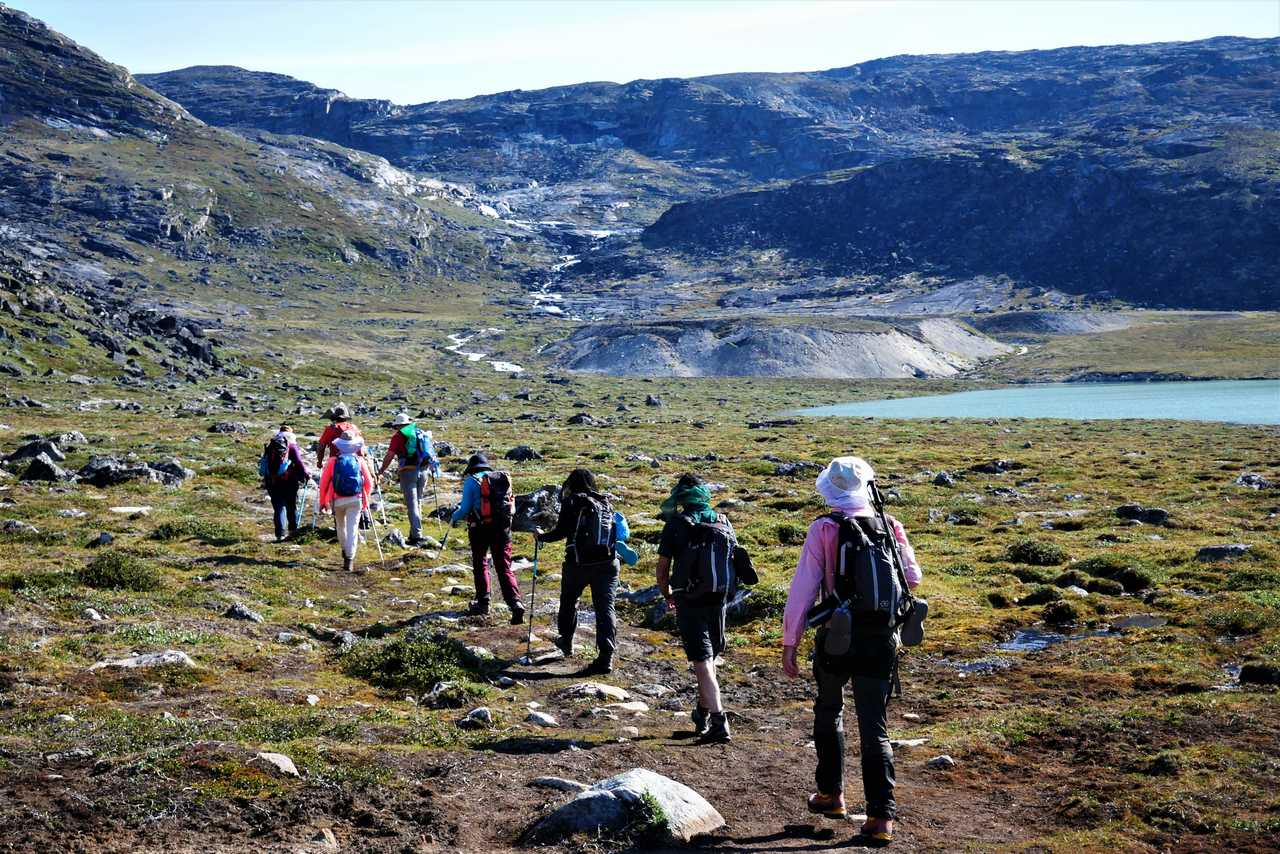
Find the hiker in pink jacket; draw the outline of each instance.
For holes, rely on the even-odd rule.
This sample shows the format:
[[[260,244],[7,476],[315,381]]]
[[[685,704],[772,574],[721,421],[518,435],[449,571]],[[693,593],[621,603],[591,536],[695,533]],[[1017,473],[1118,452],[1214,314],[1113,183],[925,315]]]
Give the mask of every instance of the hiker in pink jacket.
[[[344,431],[341,437],[332,442],[333,453],[325,463],[320,482],[319,505],[322,510],[333,509],[338,538],[343,551],[343,571],[354,571],[355,558],[358,545],[359,523],[362,513],[368,509],[374,478],[365,454],[363,439],[351,431]]]
[[[819,692],[814,707],[814,742],[818,760],[815,774],[818,791],[808,799],[809,811],[838,819],[846,818],[846,807],[843,789],[845,743],[843,717],[845,684],[851,683],[860,739],[861,767],[868,819],[859,833],[875,845],[891,842],[896,811],[894,762],[887,731],[886,711],[899,644],[893,621],[888,615],[865,610],[854,615],[846,654],[831,655],[823,642],[827,626],[819,627],[812,668]],[[914,590],[922,581],[922,572],[902,524],[886,514],[887,526],[881,525],[871,499],[870,484],[876,478],[871,466],[859,457],[843,457],[833,460],[819,476],[815,486],[833,513],[816,519],[810,526],[790,589],[783,619],[783,669],[788,677],[798,678],[797,649],[806,626],[808,611],[820,597],[837,594],[838,543],[843,525],[851,539],[859,530],[885,544],[889,537],[898,554],[908,587]],[[873,602],[877,599],[857,598],[857,602]]]

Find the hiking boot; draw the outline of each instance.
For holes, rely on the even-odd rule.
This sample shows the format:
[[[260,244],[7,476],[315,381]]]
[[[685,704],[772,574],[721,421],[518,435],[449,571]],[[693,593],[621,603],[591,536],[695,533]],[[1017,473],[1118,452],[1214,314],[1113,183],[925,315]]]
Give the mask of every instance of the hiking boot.
[[[699,704],[691,714],[691,720],[694,732],[697,736],[701,737],[707,732],[710,712]]]
[[[580,671],[581,675],[607,675],[613,672],[613,667],[612,659],[602,656],[597,658]]]
[[[343,571],[348,572],[354,571],[354,559],[344,555],[343,558]]]
[[[702,743],[710,744],[730,742],[731,735],[727,719],[727,713],[714,713],[710,715],[706,732],[701,737]]]
[[[522,604],[518,602],[511,606],[511,612],[510,625],[520,625],[524,623],[526,611]]]
[[[420,536],[410,536],[406,541],[406,546],[411,547],[416,547],[420,545],[423,541]]]
[[[573,643],[572,638],[561,636],[555,639],[554,644],[564,655],[567,659],[573,657]]]
[[[489,604],[488,600],[475,600],[468,608],[466,612],[466,616],[476,617],[481,616],[487,616],[489,613]]]
[[[837,819],[844,819],[847,814],[845,801],[842,793],[829,795],[819,792],[811,795],[808,799],[808,809],[810,813],[820,814],[826,818]]]

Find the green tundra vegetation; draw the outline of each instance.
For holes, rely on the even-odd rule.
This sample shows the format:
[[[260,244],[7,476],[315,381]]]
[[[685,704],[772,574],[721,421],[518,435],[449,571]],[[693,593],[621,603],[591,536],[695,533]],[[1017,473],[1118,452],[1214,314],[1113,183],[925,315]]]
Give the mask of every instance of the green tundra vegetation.
[[[889,713],[894,738],[927,740],[898,750],[903,839],[915,850],[1160,850],[1166,846],[1263,851],[1280,828],[1280,796],[1273,785],[1280,724],[1274,687],[1239,682],[1239,668],[1267,677],[1280,653],[1280,543],[1277,492],[1236,483],[1248,471],[1274,481],[1280,470],[1276,427],[1154,422],[788,420],[776,416],[795,404],[879,396],[952,383],[859,382],[504,376],[437,349],[417,349],[428,369],[407,371],[409,345],[394,358],[366,361],[363,352],[274,367],[259,381],[227,380],[240,402],[219,401],[213,387],[110,391],[142,410],[81,409],[76,387],[32,378],[10,386],[51,406],[4,410],[6,453],[30,436],[80,430],[88,444],[65,447],[72,471],[94,454],[180,460],[196,475],[178,488],[140,481],[112,487],[21,482],[10,475],[0,487],[1,515],[35,527],[6,526],[0,551],[0,764],[11,781],[51,773],[78,783],[118,845],[174,833],[175,844],[198,845],[190,817],[219,815],[210,832],[249,822],[275,841],[289,841],[318,821],[348,840],[432,840],[440,846],[508,848],[545,799],[523,783],[544,771],[588,780],[641,764],[692,782],[726,815],[732,836],[761,835],[800,815],[811,768],[807,681],[787,682],[778,667],[782,603],[807,525],[822,509],[808,468],[780,475],[777,466],[858,452],[875,465],[920,555],[931,612],[927,642],[904,658],[904,696]],[[446,551],[362,548],[363,575],[342,574],[330,520],[293,543],[275,544],[255,460],[281,418],[314,435],[340,383],[342,399],[377,410],[357,418],[373,442],[400,407],[438,411],[422,421],[458,451],[443,462],[455,474],[469,450],[532,445],[543,459],[509,465],[519,492],[559,482],[571,467],[592,467],[631,520],[642,562],[621,575],[632,592],[652,585],[658,506],[677,474],[690,469],[709,479],[760,567],[761,582],[732,621],[724,690],[735,720],[735,742],[695,755],[673,738],[692,686],[670,625],[649,622],[647,606],[623,601],[621,667],[608,681],[626,689],[657,681],[677,691],[646,713],[600,713],[554,694],[572,668],[549,664],[550,679],[501,677],[525,650],[523,630],[494,619],[431,619],[466,607],[470,578],[462,535]],[[1,811],[29,843],[55,831],[33,818],[54,790],[32,781]],[[542,552],[536,651],[549,649],[560,545]],[[90,670],[97,661],[171,649],[185,652],[196,666]],[[997,646],[1032,626],[1070,638],[1040,651],[1008,651]],[[497,341],[495,358],[529,352],[540,333],[519,332]],[[287,753],[302,776],[279,776],[253,758],[260,751]],[[1168,511],[1162,525],[1132,522],[1115,512],[1127,503]],[[1231,542],[1251,547],[1236,559],[1202,562],[1197,550]],[[464,729],[458,721],[475,704],[492,709],[492,728]],[[532,701],[561,721],[553,731],[524,722]],[[348,804],[297,815],[298,805],[323,796]],[[957,761],[952,771],[926,770],[924,761],[943,752]],[[261,624],[225,616],[235,602],[263,617]],[[246,434],[210,433],[217,420],[245,423]],[[972,470],[997,458],[1015,464],[1001,475]],[[701,773],[712,751],[734,772]],[[70,833],[89,839],[94,824],[75,816]],[[456,501],[457,480],[443,479],[440,503]],[[512,808],[483,812],[500,790]],[[517,533],[517,555],[532,556],[532,541]],[[575,412],[589,412],[597,424],[567,425]],[[954,486],[934,485],[938,471],[952,472]]]

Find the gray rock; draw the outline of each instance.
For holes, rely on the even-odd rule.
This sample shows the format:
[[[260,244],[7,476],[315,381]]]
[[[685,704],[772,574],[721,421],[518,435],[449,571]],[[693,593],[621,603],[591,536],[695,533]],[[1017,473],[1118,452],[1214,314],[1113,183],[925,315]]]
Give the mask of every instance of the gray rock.
[[[560,725],[558,720],[550,714],[536,710],[530,711],[525,720],[528,722],[541,727],[559,727]]]
[[[407,548],[407,544],[404,536],[398,528],[391,528],[387,535],[383,539],[384,545],[394,546],[401,548]]]
[[[87,619],[93,622],[101,622],[105,619],[100,612],[95,609],[87,606],[82,612],[82,615]]]
[[[1274,488],[1275,484],[1260,474],[1251,472],[1245,472],[1238,476],[1234,481],[1236,485],[1242,486],[1257,490]]]
[[[223,421],[215,423],[208,428],[208,432],[219,434],[247,434],[250,432],[248,426],[240,422]]]
[[[264,621],[262,616],[247,607],[241,603],[237,602],[231,605],[223,614],[224,617],[257,623],[261,623]]]
[[[564,700],[597,700],[626,701],[629,697],[629,693],[620,688],[602,683],[588,681],[572,684],[555,692],[554,697]]]
[[[581,782],[553,776],[543,776],[530,781],[528,785],[537,788],[543,788],[572,793],[576,794],[587,790],[589,786]]]
[[[666,685],[655,683],[642,683],[634,686],[632,690],[638,694],[652,698],[659,698],[673,692],[673,689]]]
[[[55,442],[45,439],[38,439],[25,444],[3,459],[8,463],[14,463],[29,460],[34,460],[43,455],[55,462],[65,461],[66,457]]]
[[[531,461],[535,461],[543,459],[542,454],[527,445],[519,445],[509,450],[504,456],[505,459],[511,461],[519,463]]]
[[[1248,662],[1241,666],[1239,680],[1241,684],[1274,685],[1280,685],[1280,666],[1271,663],[1257,662]]]
[[[936,474],[932,480],[933,485],[948,487],[953,487],[956,481],[954,476],[950,473],[946,471],[941,471]]]
[[[567,423],[571,425],[577,425],[594,426],[598,422],[591,416],[584,412],[580,412],[567,419]]]
[[[6,533],[34,535],[40,532],[35,526],[21,520],[11,519],[0,521],[0,532]]]
[[[149,464],[153,471],[159,472],[161,481],[170,486],[176,486],[196,476],[194,470],[184,467],[176,457],[171,459]]]
[[[1126,504],[1116,508],[1115,513],[1119,518],[1141,522],[1145,524],[1162,526],[1167,524],[1169,517],[1168,511],[1161,508],[1150,508],[1135,504]]]
[[[465,729],[483,729],[491,727],[494,721],[492,711],[486,707],[480,707],[472,710],[457,723],[459,727]]]
[[[149,653],[118,659],[100,661],[90,666],[89,671],[95,671],[105,669],[131,669],[167,666],[197,667],[196,663],[184,652],[176,650],[168,650],[161,652]]]
[[[956,762],[948,755],[943,754],[926,761],[926,767],[933,770],[948,770],[956,767]]]
[[[61,447],[83,446],[89,443],[84,434],[78,431],[69,431],[59,434],[49,436],[49,440]]]
[[[101,532],[98,536],[85,545],[90,548],[102,547],[109,545],[114,541],[113,535],[107,532]]]
[[[30,482],[36,481],[49,482],[59,482],[73,479],[73,475],[60,467],[47,454],[41,453],[34,458],[21,476],[20,480]]]
[[[659,397],[652,394],[647,394],[645,401],[645,405],[651,407],[660,408],[664,406],[663,400]]]
[[[1196,559],[1201,562],[1213,562],[1238,559],[1245,556],[1252,548],[1250,544],[1235,543],[1204,547],[1199,549],[1196,555]]]
[[[637,768],[599,782],[533,825],[523,836],[525,842],[555,843],[580,833],[592,836],[616,834],[629,826],[636,808],[644,796],[648,795],[657,801],[667,819],[668,843],[688,843],[696,837],[713,832],[724,825],[724,819],[712,805],[691,788],[647,769]]]
[[[278,772],[285,775],[296,777],[301,776],[293,760],[285,754],[268,752],[258,752],[254,758],[254,762],[267,765],[273,768]]]

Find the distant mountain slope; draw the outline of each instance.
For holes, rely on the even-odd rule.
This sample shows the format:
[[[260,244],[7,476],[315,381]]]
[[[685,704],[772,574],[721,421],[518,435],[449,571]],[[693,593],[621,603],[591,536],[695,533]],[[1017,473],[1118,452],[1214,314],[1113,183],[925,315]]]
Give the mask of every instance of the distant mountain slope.
[[[1198,42],[961,55],[895,57],[823,72],[782,74],[733,74],[691,79],[640,80],[624,84],[591,83],[408,106],[354,98],[284,76],[221,66],[201,66],[138,78],[211,123],[315,136],[381,154],[399,165],[439,172],[462,170],[472,177],[519,173],[542,181],[590,178],[594,150],[626,149],[680,166],[746,176],[754,180],[796,177],[942,147],[982,134],[1064,132],[1085,127],[1105,133],[1116,127],[1166,128],[1182,122],[1234,121],[1276,128],[1280,40],[1221,38]]]
[[[835,287],[877,291],[909,274],[945,285],[977,278],[1153,305],[1200,308],[1280,308],[1276,280],[1280,129],[1280,39],[1219,38],[1198,42],[964,55],[894,57],[830,71],[585,84],[410,106],[356,99],[284,76],[223,66],[190,68],[141,78],[212,124],[310,135],[379,154],[407,169],[426,169],[504,192],[514,219],[541,221],[568,218],[605,229],[647,226],[642,247],[616,242],[573,251],[576,265],[558,278],[564,290],[583,290],[632,278],[666,289],[691,276],[760,292],[818,277],[858,279]]]
[[[708,253],[725,269],[751,267],[743,253],[783,249],[795,275],[805,270],[828,276],[869,275],[889,279],[915,272],[953,280],[1003,276],[1023,285],[1119,298],[1141,304],[1210,309],[1276,309],[1280,301],[1280,133],[1241,131],[1199,140],[1198,152],[1172,162],[1138,145],[1103,152],[1092,146],[1063,146],[1032,153],[1006,149],[904,159],[770,189],[677,204],[643,234],[647,248],[673,248],[706,264]]]
[[[196,376],[224,365],[205,344],[165,341],[189,322],[230,338],[292,306],[303,307],[327,291],[326,309],[335,309],[363,293],[424,287],[449,276],[456,293],[485,278],[507,274],[492,248],[517,232],[482,214],[468,190],[400,172],[380,158],[324,142],[265,136],[251,140],[205,124],[115,66],[22,13],[0,5],[0,306],[0,370],[26,374],[47,367],[131,377]],[[186,318],[157,326],[162,316]]]

